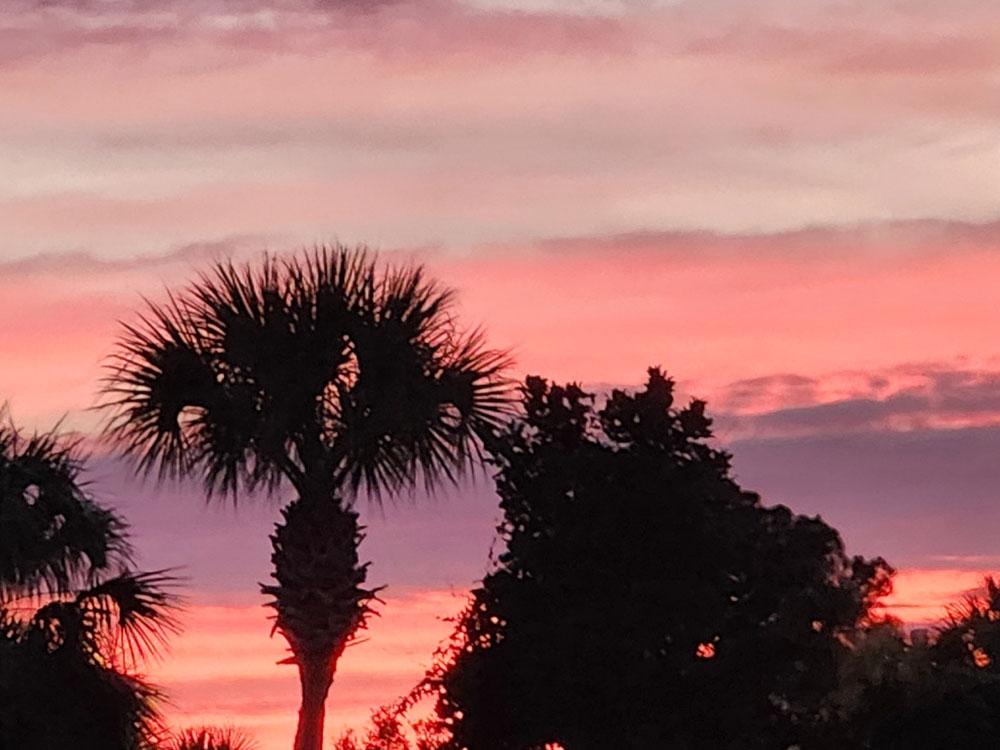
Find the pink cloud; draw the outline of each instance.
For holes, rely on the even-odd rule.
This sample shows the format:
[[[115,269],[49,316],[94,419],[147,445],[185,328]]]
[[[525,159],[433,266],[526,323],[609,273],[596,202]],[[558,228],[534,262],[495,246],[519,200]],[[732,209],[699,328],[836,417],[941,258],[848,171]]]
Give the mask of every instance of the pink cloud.
[[[786,374],[741,380],[722,389],[713,402],[728,439],[836,435],[866,432],[956,429],[1000,425],[1000,370],[995,362],[977,367],[963,362],[927,362],[898,365],[880,370],[835,372],[813,377]]]
[[[852,399],[873,399],[903,418],[925,406],[944,415],[988,415],[990,356],[997,353],[994,331],[1000,328],[1000,314],[992,300],[1000,274],[998,225],[888,224],[764,235],[646,234],[481,246],[461,255],[452,250],[387,252],[387,257],[423,257],[437,275],[459,289],[464,322],[486,324],[495,344],[514,347],[519,370],[556,378],[615,383],[637,382],[649,364],[662,364],[681,377],[700,395],[725,397],[728,383],[784,372],[807,378],[844,372],[845,362],[862,377],[891,377],[895,386],[827,382],[826,394],[809,394],[807,382],[792,399],[765,408],[810,407]],[[0,374],[0,390],[26,416],[78,409],[91,403],[102,357],[110,351],[116,320],[141,307],[141,294],[162,297],[164,286],[179,287],[228,246],[208,243],[176,257],[95,262],[84,256],[18,262],[4,267],[0,280],[0,314],[17,323],[0,335],[0,354],[9,365]],[[256,253],[265,242],[249,238],[229,244],[243,255]],[[945,365],[908,373],[897,368],[903,362],[939,362]],[[931,400],[908,408],[899,399],[905,394]],[[927,379],[936,379],[937,396],[918,392]],[[966,366],[953,364],[963,355],[976,355]],[[951,370],[965,379],[944,381]],[[757,407],[735,404],[737,412]]]
[[[440,0],[418,4],[401,0],[346,0],[342,2],[256,2],[192,4],[177,0],[149,8],[136,4],[4,2],[6,13],[20,21],[19,28],[49,42],[46,53],[88,46],[151,45],[161,41],[210,40],[217,45],[260,52],[315,51],[333,42],[355,49],[367,49],[389,59],[425,59],[472,51],[478,58],[507,59],[513,54],[635,53],[658,41],[662,50],[675,55],[740,57],[757,62],[810,62],[841,72],[875,71],[920,74],[935,71],[976,71],[997,63],[989,22],[997,20],[995,8],[985,2],[966,2],[961,14],[945,12],[938,4],[921,2],[898,5],[875,3],[829,11],[822,4],[772,0],[737,9],[722,0],[697,3],[621,4],[602,12],[592,4],[554,2],[538,7]]]
[[[988,169],[997,101],[990,84],[998,66],[997,9],[974,1],[960,13],[947,13],[929,3],[853,5],[833,13],[821,3],[765,2],[734,10],[732,3],[624,4],[618,13],[581,13],[565,2],[546,12],[482,9],[460,2],[354,4],[163,4],[9,4],[1,47],[17,57],[0,66],[5,118],[0,128],[0,157],[13,174],[0,189],[0,219],[6,230],[3,252],[25,254],[55,247],[96,247],[118,253],[253,231],[290,232],[307,241],[333,234],[391,245],[468,244],[564,234],[594,234],[677,227],[742,233],[824,223],[922,216],[981,220],[995,215],[996,175]]]

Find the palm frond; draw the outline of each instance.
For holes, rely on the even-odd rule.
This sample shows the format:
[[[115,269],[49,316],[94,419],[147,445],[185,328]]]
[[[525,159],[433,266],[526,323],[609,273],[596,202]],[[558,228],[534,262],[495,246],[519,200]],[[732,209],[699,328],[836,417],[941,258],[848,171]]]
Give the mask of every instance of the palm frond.
[[[54,432],[23,436],[10,422],[7,414],[0,409],[0,597],[13,591],[29,595],[64,592],[85,582],[91,574],[128,561],[130,549],[126,539],[126,524],[117,514],[98,505],[86,491],[80,477],[81,463],[75,442],[62,439]]]
[[[238,729],[230,727],[198,727],[185,729],[176,735],[167,745],[167,750],[255,750],[259,746],[250,736]]]
[[[420,266],[387,270],[376,293],[372,309],[366,312],[352,340],[357,369],[350,385],[339,393],[338,434],[347,489],[356,494],[363,490],[377,498],[382,490],[393,492],[416,483],[421,476],[429,487],[442,481],[453,482],[481,457],[482,440],[505,419],[511,408],[511,383],[502,374],[511,362],[506,352],[486,348],[481,330],[464,335],[458,331],[452,314],[454,292],[427,279]]]
[[[192,446],[192,412],[210,407],[217,390],[217,379],[205,350],[205,343],[185,301],[171,297],[165,305],[159,306],[147,301],[147,311],[134,323],[124,324],[116,352],[110,359],[102,391],[103,405],[109,415],[104,434],[112,439],[146,471],[158,473],[161,477],[184,475],[195,462],[196,446]]]
[[[93,664],[131,669],[142,661],[158,655],[170,634],[178,632],[179,628],[174,613],[180,602],[169,590],[178,581],[166,571],[138,572],[123,571],[117,575],[99,582],[79,592],[72,598],[55,598],[39,608],[21,628],[28,638],[36,642],[41,650],[48,652],[70,652]]]
[[[180,603],[179,598],[170,589],[178,583],[178,579],[166,570],[146,572],[126,571],[99,583],[77,595],[74,604],[78,609],[87,633],[106,635],[115,658],[127,665],[134,665],[159,654],[170,635],[179,632],[179,624],[174,614]]]
[[[285,479],[301,491],[306,483],[374,494],[413,485],[421,475],[429,483],[454,479],[479,457],[480,442],[507,414],[509,385],[502,375],[508,356],[485,347],[481,332],[460,335],[453,318],[453,292],[428,278],[421,266],[383,267],[366,248],[319,247],[282,260],[268,254],[256,264],[219,263],[188,289],[124,328],[103,392],[111,415],[106,434],[146,469],[174,475],[196,472],[211,493],[236,494],[238,487],[274,489]]]
[[[28,633],[17,640],[0,641],[0,711],[6,721],[0,721],[0,742],[4,747],[43,748],[57,747],[116,748],[131,750],[152,750],[160,747],[165,732],[159,706],[163,696],[157,688],[136,675],[124,673],[65,650],[47,651]]]

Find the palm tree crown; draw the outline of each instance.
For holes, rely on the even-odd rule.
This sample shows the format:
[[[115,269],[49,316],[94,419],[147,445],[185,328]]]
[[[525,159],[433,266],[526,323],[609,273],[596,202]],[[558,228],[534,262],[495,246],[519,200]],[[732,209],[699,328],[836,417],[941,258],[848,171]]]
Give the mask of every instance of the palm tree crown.
[[[83,583],[96,572],[128,560],[129,548],[125,536],[126,524],[115,513],[98,505],[89,495],[80,481],[81,463],[74,444],[50,432],[24,436],[11,424],[5,410],[0,409],[0,598],[13,590],[21,594],[59,594]]]
[[[481,438],[499,423],[507,406],[507,382],[500,376],[508,356],[485,348],[480,333],[460,334],[452,318],[452,292],[426,279],[421,267],[380,269],[366,249],[320,248],[286,260],[267,255],[261,264],[242,266],[222,262],[190,289],[161,306],[151,306],[137,324],[126,327],[104,388],[111,414],[107,432],[146,469],[165,475],[198,473],[211,493],[236,493],[239,487],[273,489],[284,478],[301,494],[367,490],[372,495],[413,485],[421,475],[428,484],[455,477],[477,457]]]

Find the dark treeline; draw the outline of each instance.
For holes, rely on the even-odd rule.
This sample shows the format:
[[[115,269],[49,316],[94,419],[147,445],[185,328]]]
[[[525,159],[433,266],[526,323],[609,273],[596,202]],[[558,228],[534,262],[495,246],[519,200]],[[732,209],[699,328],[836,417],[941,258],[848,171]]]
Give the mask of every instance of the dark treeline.
[[[837,531],[818,517],[804,517],[738,486],[728,454],[714,444],[705,402],[675,403],[674,381],[654,367],[642,388],[599,396],[532,376],[516,387],[501,374],[507,358],[455,327],[450,291],[425,278],[420,268],[384,269],[366,252],[338,248],[242,267],[226,263],[124,331],[107,389],[110,443],[156,473],[201,477],[209,495],[256,489],[294,494],[272,536],[275,583],[264,587],[303,683],[296,750],[321,748],[325,700],[340,656],[378,600],[359,557],[358,496],[394,492],[424,480],[430,490],[481,460],[491,467],[501,505],[500,552],[422,681],[396,704],[375,711],[371,728],[336,739],[335,750],[627,750],[1000,748],[1000,586],[988,580],[985,595],[960,602],[937,628],[907,634],[877,606],[891,588],[893,570],[883,559],[849,556]],[[169,571],[135,571],[125,520],[99,504],[80,479],[84,456],[58,435],[23,435],[5,418],[0,430],[0,750],[247,750],[254,743],[236,730],[194,728],[171,736],[160,717],[161,691],[140,677],[139,664],[176,629],[177,581]]]
[[[710,422],[700,401],[674,406],[672,381],[653,368],[643,391],[615,391],[601,403],[575,385],[560,386],[530,377],[522,389],[523,409],[491,446],[503,516],[499,532],[505,546],[425,680],[397,705],[378,712],[368,737],[342,737],[339,750],[458,750],[524,750],[557,746],[578,750],[605,748],[728,748],[837,749],[997,748],[1000,740],[1000,588],[988,581],[986,596],[958,603],[942,627],[905,636],[899,624],[872,611],[879,597],[890,592],[892,570],[883,560],[848,557],[837,532],[820,519],[796,515],[783,506],[768,506],[733,480],[729,455],[710,446]],[[428,696],[434,702],[434,717],[407,728],[406,712]]]

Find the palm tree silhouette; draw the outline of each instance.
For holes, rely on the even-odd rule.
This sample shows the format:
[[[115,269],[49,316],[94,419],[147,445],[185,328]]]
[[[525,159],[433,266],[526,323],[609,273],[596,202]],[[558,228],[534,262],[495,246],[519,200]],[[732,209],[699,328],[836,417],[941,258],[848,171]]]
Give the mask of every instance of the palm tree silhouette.
[[[452,292],[427,279],[422,267],[384,268],[365,248],[318,248],[284,260],[268,255],[258,264],[219,263],[190,288],[159,306],[152,305],[136,324],[125,326],[104,390],[110,415],[106,433],[146,470],[165,476],[200,474],[209,496],[264,489],[273,492],[286,481],[298,497],[285,508],[272,539],[275,584],[261,587],[273,600],[276,630],[286,638],[299,671],[302,694],[295,750],[321,749],[325,702],[340,655],[365,622],[378,589],[365,588],[368,565],[359,563],[358,548],[363,535],[352,502],[361,491],[376,499],[423,481],[429,489],[443,480],[454,480],[481,456],[482,439],[498,427],[509,405],[505,353],[485,348],[481,332],[462,333],[455,327]]]
[[[140,659],[156,652],[176,626],[172,611],[178,600],[168,590],[175,581],[166,571],[138,572],[131,570],[126,521],[93,500],[80,477],[82,462],[75,443],[50,432],[26,437],[11,424],[5,411],[0,408],[0,745],[30,750],[72,745],[87,750],[137,750],[154,746],[161,733],[157,689],[131,672]]]
[[[164,750],[257,750],[258,746],[249,736],[237,729],[229,727],[213,727],[209,726],[185,729],[179,733],[166,744]]]
[[[95,502],[84,490],[79,477],[81,467],[74,444],[53,433],[42,433],[25,436],[14,427],[5,408],[0,408],[0,565],[0,602],[8,595],[60,594],[84,583],[90,574],[126,560],[129,554],[124,521]]]

